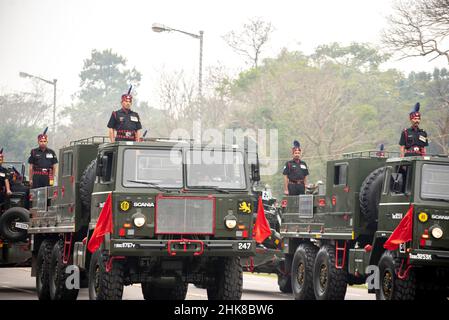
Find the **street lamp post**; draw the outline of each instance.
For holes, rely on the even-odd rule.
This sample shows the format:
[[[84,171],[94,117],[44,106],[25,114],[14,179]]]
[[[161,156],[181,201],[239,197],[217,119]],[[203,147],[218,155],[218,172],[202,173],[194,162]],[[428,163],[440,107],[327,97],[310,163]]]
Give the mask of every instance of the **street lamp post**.
[[[199,66],[199,74],[198,91],[200,103],[200,108],[199,117],[201,120],[201,111],[203,102],[202,85],[202,74],[203,46],[203,39],[204,31],[199,30],[199,34],[195,34],[188,32],[176,29],[157,23],[153,23],[152,28],[153,32],[168,32],[172,31],[179,32],[200,40]]]
[[[57,79],[53,79],[53,81],[49,80],[36,76],[24,72],[20,72],[18,76],[25,78],[32,78],[37,79],[54,86],[53,108],[53,115],[52,132],[55,137],[56,129],[56,89]],[[52,142],[52,146],[54,147],[55,142],[53,137]]]

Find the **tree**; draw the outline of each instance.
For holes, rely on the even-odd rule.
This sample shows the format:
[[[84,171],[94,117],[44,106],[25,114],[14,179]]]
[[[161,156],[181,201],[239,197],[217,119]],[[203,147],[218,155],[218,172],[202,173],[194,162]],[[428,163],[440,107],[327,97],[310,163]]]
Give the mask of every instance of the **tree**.
[[[244,56],[248,63],[252,65],[252,67],[257,68],[258,66],[263,47],[266,45],[269,40],[270,36],[274,30],[274,28],[270,22],[263,21],[259,18],[252,18],[249,22],[244,24],[241,31],[231,31],[222,37],[228,45],[236,52]]]
[[[38,133],[42,132],[47,125],[46,118],[46,111],[52,107],[43,102],[41,92],[34,93],[7,94],[0,96],[0,128],[0,148],[4,148],[8,160],[24,160],[29,153],[30,149],[36,145],[36,138]]]
[[[402,58],[418,56],[432,56],[432,60],[441,57],[445,57],[449,64],[449,52],[448,48],[444,48],[449,31],[449,0],[397,0],[394,9],[395,14],[388,18],[389,28],[383,32],[383,43],[394,53],[398,52],[402,54]]]
[[[338,43],[330,43],[332,44],[318,46],[311,58],[320,65],[330,62],[339,65],[352,69],[357,69],[361,71],[370,71],[377,70],[379,66],[390,58],[390,55],[380,53],[379,50],[368,44],[362,43],[352,43],[348,46],[342,46]]]
[[[91,57],[85,60],[83,68],[79,75],[80,79],[80,89],[75,96],[76,100],[73,105],[65,109],[63,114],[69,118],[71,125],[64,128],[65,134],[72,139],[85,137],[89,135],[102,135],[106,133],[106,125],[112,111],[120,107],[120,96],[127,91],[130,85],[133,85],[133,109],[138,109],[138,102],[136,90],[141,79],[141,74],[135,68],[129,69],[126,67],[127,60],[123,57],[115,53],[110,49],[101,51],[93,50],[91,53]]]

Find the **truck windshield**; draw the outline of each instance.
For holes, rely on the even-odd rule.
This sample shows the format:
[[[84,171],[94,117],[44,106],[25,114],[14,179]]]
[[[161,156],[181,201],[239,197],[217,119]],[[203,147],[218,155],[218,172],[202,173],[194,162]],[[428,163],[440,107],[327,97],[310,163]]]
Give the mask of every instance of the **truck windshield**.
[[[421,198],[425,199],[449,200],[449,165],[428,164],[424,164],[422,168],[421,194]]]
[[[132,149],[126,149],[124,155],[124,164],[123,185],[126,187],[142,187],[143,184],[138,182],[145,182],[154,184],[160,187],[177,188],[181,188],[183,185],[182,160],[182,154],[180,150],[154,150]]]
[[[207,186],[224,189],[242,189],[246,188],[246,181],[245,176],[243,156],[241,152],[216,150],[189,150],[186,155],[187,165],[187,187],[194,188],[209,187]]]

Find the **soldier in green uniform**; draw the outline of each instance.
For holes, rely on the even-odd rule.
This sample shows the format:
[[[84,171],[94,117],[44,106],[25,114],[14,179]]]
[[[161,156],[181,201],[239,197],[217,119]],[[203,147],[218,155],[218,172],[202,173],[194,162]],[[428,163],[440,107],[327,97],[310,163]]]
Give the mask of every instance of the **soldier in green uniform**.
[[[419,101],[415,106],[413,111],[409,115],[411,127],[403,130],[399,141],[401,157],[414,156],[423,156],[427,153],[425,148],[429,145],[428,144],[427,132],[419,127],[421,116],[419,111],[420,107]]]
[[[292,151],[293,159],[286,162],[283,170],[284,180],[284,194],[289,195],[299,195],[305,193],[305,186],[307,183],[307,177],[309,174],[308,168],[306,163],[300,159],[301,155],[301,151],[300,144],[296,139],[293,143]]]

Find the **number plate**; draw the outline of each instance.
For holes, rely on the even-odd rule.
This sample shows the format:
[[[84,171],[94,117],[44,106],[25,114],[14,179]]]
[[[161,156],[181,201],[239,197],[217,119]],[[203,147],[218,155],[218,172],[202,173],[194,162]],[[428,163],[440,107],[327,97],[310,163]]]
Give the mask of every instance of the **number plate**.
[[[251,248],[251,243],[249,242],[239,242],[238,245],[238,250],[250,250]]]
[[[27,230],[29,229],[29,225],[25,223],[17,222],[16,221],[15,226],[16,228],[21,229]]]

